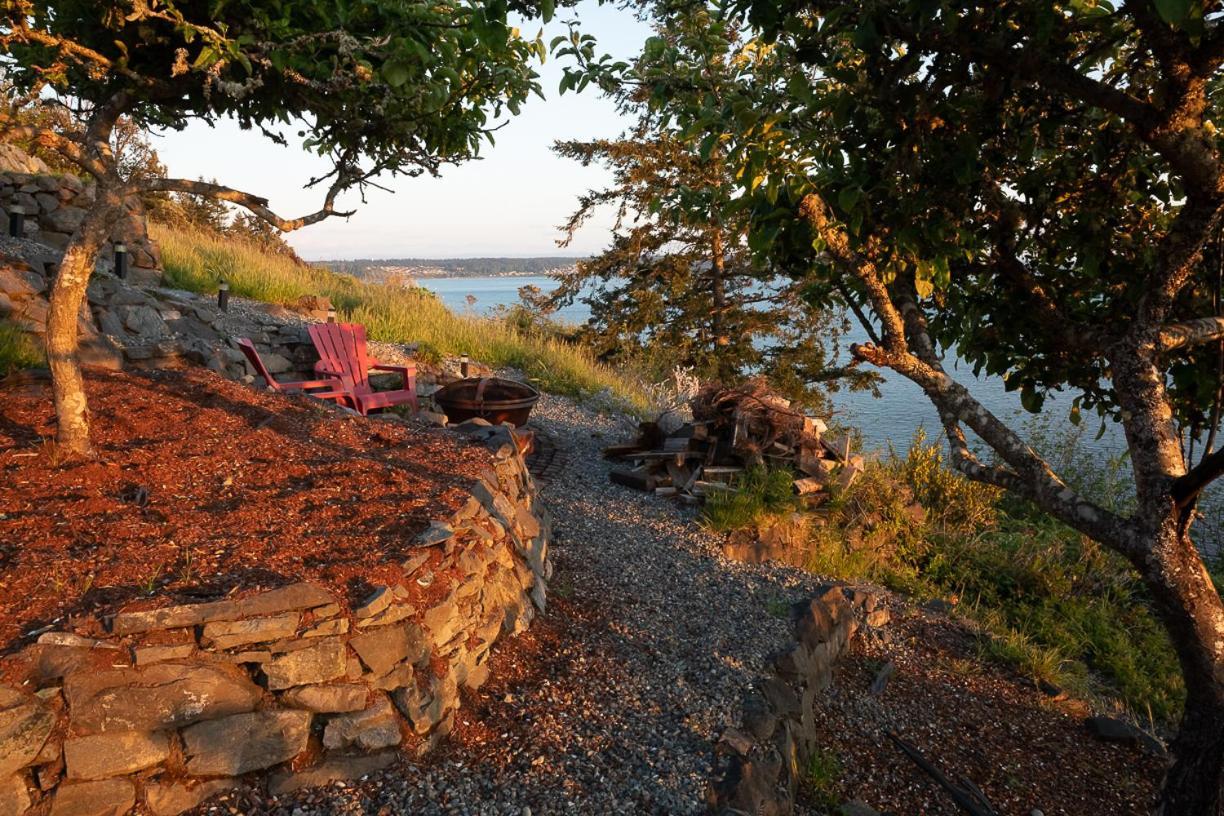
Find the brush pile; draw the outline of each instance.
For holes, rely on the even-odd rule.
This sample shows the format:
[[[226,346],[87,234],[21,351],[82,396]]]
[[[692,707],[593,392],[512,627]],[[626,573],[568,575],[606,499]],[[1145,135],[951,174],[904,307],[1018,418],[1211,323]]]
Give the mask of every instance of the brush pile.
[[[845,490],[863,470],[863,457],[851,455],[849,436],[829,436],[826,422],[793,409],[789,400],[770,392],[760,381],[732,388],[713,385],[704,386],[691,400],[692,422],[678,422],[668,415],[640,424],[636,441],[604,448],[604,457],[625,464],[610,472],[612,482],[696,505],[716,491],[734,490],[738,475],[750,468],[788,469],[794,476],[794,492],[810,505],[820,504],[835,490]]]

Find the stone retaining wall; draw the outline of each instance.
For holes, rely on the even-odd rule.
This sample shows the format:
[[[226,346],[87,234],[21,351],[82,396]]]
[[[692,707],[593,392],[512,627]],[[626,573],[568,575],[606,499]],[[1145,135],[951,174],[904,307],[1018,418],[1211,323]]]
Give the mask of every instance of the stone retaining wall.
[[[353,609],[319,584],[303,582],[235,599],[120,613],[109,620],[109,637],[96,641],[67,630],[46,632],[19,656],[27,677],[23,685],[0,686],[0,815],[119,816],[140,805],[155,816],[171,816],[244,781],[267,785],[272,794],[363,775],[392,763],[400,751],[424,754],[450,731],[463,688],[478,689],[489,677],[489,650],[501,637],[521,632],[545,605],[551,523],[508,429],[471,421],[458,428],[493,451],[493,466],[472,486],[467,503],[451,517],[436,520],[415,540],[414,554],[403,563],[404,583],[379,587]]]
[[[782,816],[794,812],[796,794],[805,764],[818,751],[822,730],[813,713],[815,700],[832,682],[833,667],[861,626],[884,626],[890,617],[875,595],[861,589],[829,584],[808,601],[797,603],[791,609],[793,639],[775,654],[767,675],[745,698],[740,727],[725,729],[716,747],[717,769],[707,795],[710,812],[722,816],[749,814],[756,816]]]
[[[73,232],[83,220],[86,212],[93,204],[94,188],[73,176],[40,173],[0,172],[0,208],[4,215],[3,229],[7,235],[9,213],[16,204],[25,211],[24,236],[61,251],[65,249]],[[127,247],[131,267],[136,276],[142,276],[141,270],[155,270],[160,268],[160,257],[157,247],[148,235],[144,208],[138,197],[126,201],[127,212],[112,229],[110,242],[103,250],[103,258],[109,262],[113,257],[113,243],[122,243]],[[142,275],[155,281],[159,275]]]

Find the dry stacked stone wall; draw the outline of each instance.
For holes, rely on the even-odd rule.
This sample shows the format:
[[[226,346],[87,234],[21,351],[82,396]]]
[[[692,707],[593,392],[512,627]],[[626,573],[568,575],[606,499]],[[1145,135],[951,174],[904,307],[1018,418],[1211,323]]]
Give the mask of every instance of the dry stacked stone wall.
[[[266,784],[273,794],[365,774],[391,764],[400,752],[425,753],[450,731],[463,688],[476,690],[488,679],[490,650],[500,638],[521,632],[545,605],[549,560],[550,521],[508,428],[475,421],[458,427],[493,450],[493,465],[472,487],[466,504],[450,517],[432,522],[403,566],[403,583],[381,586],[353,608],[323,586],[306,581],[241,597],[115,614],[104,639],[89,639],[70,631],[47,631],[18,657],[27,669],[26,681],[0,687],[0,816],[118,816],[140,807],[157,816],[178,814],[216,793],[244,783]]]
[[[46,173],[11,172],[0,172],[0,208],[4,214],[4,234],[8,234],[8,217],[15,206],[24,209],[24,235],[18,236],[32,239],[59,251],[65,250],[73,232],[81,223],[88,209],[93,205],[94,188],[75,177]],[[158,249],[148,234],[144,209],[138,197],[126,201],[127,211],[112,228],[111,241],[103,250],[103,257],[108,263],[113,257],[113,244],[120,243],[126,246],[134,276],[155,281],[161,276],[154,271],[161,267]]]
[[[806,763],[821,748],[822,724],[816,720],[814,703],[832,682],[834,665],[862,626],[876,627],[886,625],[890,614],[881,606],[877,595],[862,589],[830,584],[809,600],[791,606],[792,640],[774,654],[770,669],[760,683],[746,695],[740,725],[725,730],[716,745],[717,765],[715,777],[708,791],[709,812],[723,816],[746,813],[755,816],[783,816],[794,813],[796,792]]]

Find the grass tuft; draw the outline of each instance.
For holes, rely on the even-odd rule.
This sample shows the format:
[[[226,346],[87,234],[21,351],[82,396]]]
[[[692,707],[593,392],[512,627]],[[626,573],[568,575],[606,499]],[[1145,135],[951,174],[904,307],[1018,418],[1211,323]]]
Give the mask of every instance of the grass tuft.
[[[9,322],[0,320],[0,377],[6,376],[16,370],[41,366],[45,364],[45,357],[29,334]]]
[[[704,521],[709,528],[716,531],[725,531],[743,529],[754,526],[767,517],[792,510],[796,505],[793,489],[793,475],[787,471],[779,469],[771,470],[764,467],[756,467],[743,472],[735,490],[715,492],[707,498],[704,507]]]
[[[616,406],[640,413],[648,403],[644,387],[636,378],[597,362],[587,350],[557,334],[513,324],[509,320],[454,314],[428,290],[370,283],[317,266],[303,266],[286,257],[263,252],[258,246],[234,238],[152,224],[150,232],[161,248],[167,285],[195,292],[213,293],[224,279],[233,295],[269,303],[292,304],[305,295],[327,296],[341,320],[363,323],[372,340],[419,344],[419,359],[433,363],[448,355],[466,354],[491,366],[517,368],[546,392],[586,399],[599,395],[610,396]]]

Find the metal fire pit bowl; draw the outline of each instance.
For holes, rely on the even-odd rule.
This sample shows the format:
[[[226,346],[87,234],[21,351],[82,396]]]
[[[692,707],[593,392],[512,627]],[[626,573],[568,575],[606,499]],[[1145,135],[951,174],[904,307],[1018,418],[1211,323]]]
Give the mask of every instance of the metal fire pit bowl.
[[[464,378],[443,387],[434,394],[434,400],[443,410],[451,422],[459,422],[476,417],[484,419],[495,425],[508,421],[519,428],[527,423],[531,411],[540,396],[539,392],[529,385],[498,377]]]

